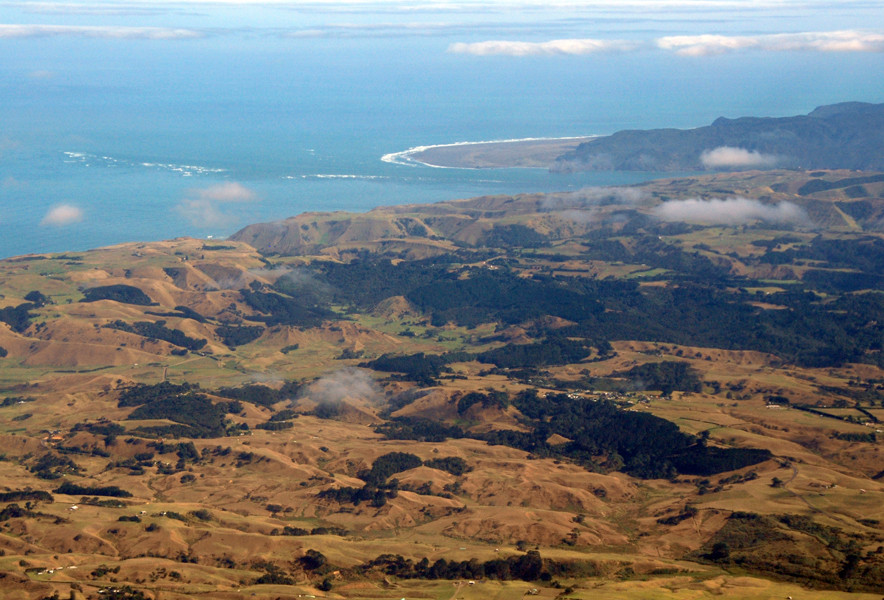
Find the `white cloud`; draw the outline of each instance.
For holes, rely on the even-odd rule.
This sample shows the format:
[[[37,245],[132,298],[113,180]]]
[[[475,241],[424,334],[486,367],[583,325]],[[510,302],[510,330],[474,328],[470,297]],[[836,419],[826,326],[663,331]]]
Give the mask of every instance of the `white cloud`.
[[[430,36],[471,30],[469,26],[459,23],[433,22],[411,22],[401,23],[379,22],[371,23],[336,23],[302,29],[285,30],[280,34],[286,37],[297,38],[326,37],[330,38],[383,37]]]
[[[652,209],[652,214],[663,221],[680,221],[707,224],[738,225],[759,221],[774,223],[785,223],[802,224],[808,221],[807,215],[801,207],[793,203],[786,201],[775,204],[765,204],[758,200],[739,197],[707,200],[699,199],[691,199],[665,202]]]
[[[592,208],[588,209],[570,209],[561,211],[556,213],[561,219],[581,224],[597,223],[603,216],[603,215],[598,208]]]
[[[0,24],[0,38],[32,38],[62,36],[69,36],[93,38],[125,39],[175,40],[200,38],[206,36],[202,32],[190,29],[180,28],[146,27],[106,26],[36,25]]]
[[[208,201],[199,199],[187,198],[182,201],[176,208],[178,213],[196,227],[217,227],[230,224],[233,220],[232,216],[221,211],[215,205]]]
[[[220,202],[245,202],[255,200],[256,196],[255,192],[236,182],[229,182],[221,184],[213,185],[206,188],[191,190],[195,195],[204,200]]]
[[[310,384],[302,393],[321,406],[323,405],[340,406],[344,400],[354,401],[362,401],[363,403],[376,404],[382,399],[381,391],[367,370],[349,367],[326,375]]]
[[[702,35],[688,36],[671,36],[658,38],[657,47],[685,56],[709,56],[744,50],[781,51],[852,52],[884,52],[884,34],[879,32],[852,30],[774,34],[751,36]]]
[[[612,52],[623,52],[633,50],[639,46],[634,42],[623,40],[581,39],[561,39],[543,42],[507,41],[489,41],[473,43],[453,43],[448,48],[448,52],[459,54],[469,54],[481,56],[495,55],[522,56],[586,55],[590,54]]]
[[[700,159],[706,169],[732,168],[749,169],[756,168],[773,168],[778,162],[778,157],[773,155],[765,154],[737,147],[722,146],[711,150],[706,150],[701,154]]]
[[[223,211],[219,205],[254,201],[258,198],[254,191],[236,182],[230,182],[199,189],[192,189],[184,200],[176,207],[176,211],[196,227],[218,227],[228,225],[234,221],[235,217]]]
[[[42,225],[63,226],[82,221],[83,217],[83,211],[78,207],[68,204],[63,204],[55,206],[49,210],[40,223]]]
[[[29,13],[63,15],[90,15],[113,16],[145,16],[165,13],[168,5],[164,6],[164,2],[158,2],[152,6],[145,3],[131,2],[99,3],[81,3],[43,2],[30,1],[26,2],[16,3],[21,10]]]
[[[688,56],[702,56],[718,54],[758,46],[757,39],[753,38],[703,34],[695,36],[674,36],[664,37],[657,40],[658,47],[665,50],[672,50],[681,55]]]
[[[711,34],[658,37],[654,42],[658,48],[684,56],[711,56],[734,52],[752,50],[772,52],[801,51],[824,52],[884,52],[884,33],[876,31],[841,30],[813,32],[772,34],[750,36],[735,36]],[[525,56],[587,55],[601,53],[630,52],[648,47],[650,42],[616,39],[587,39],[561,39],[544,42],[494,40],[471,43],[452,43],[447,51],[455,54]]]

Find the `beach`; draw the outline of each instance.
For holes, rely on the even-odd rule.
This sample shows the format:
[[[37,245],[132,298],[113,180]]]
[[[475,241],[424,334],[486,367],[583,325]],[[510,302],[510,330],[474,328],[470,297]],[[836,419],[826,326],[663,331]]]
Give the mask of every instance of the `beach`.
[[[465,142],[450,144],[417,147],[401,152],[384,156],[383,161],[400,164],[420,164],[433,167],[473,169],[494,168],[549,168],[556,158],[575,148],[580,144],[594,138],[591,136],[582,137],[508,140],[481,142]]]

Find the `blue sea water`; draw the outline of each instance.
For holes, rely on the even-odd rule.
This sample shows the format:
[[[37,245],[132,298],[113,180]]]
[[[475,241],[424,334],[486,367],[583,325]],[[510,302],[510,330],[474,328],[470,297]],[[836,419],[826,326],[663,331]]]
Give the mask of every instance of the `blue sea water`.
[[[167,239],[180,236],[223,237],[250,223],[281,219],[306,211],[362,211],[381,205],[428,202],[490,194],[568,190],[597,185],[624,185],[657,176],[651,173],[552,174],[542,169],[444,169],[384,162],[380,157],[421,145],[535,137],[562,137],[612,133],[620,129],[700,126],[720,116],[801,114],[823,104],[848,100],[883,101],[881,53],[816,54],[800,53],[726,55],[693,59],[653,50],[596,56],[476,56],[447,53],[449,43],[520,34],[540,41],[555,36],[587,35],[587,23],[565,15],[547,15],[546,26],[527,30],[528,17],[475,15],[470,26],[424,35],[402,34],[402,16],[388,16],[395,28],[375,14],[285,14],[300,35],[277,32],[279,12],[251,14],[250,29],[196,39],[161,40],[63,35],[0,37],[0,257],[39,252],[75,251],[126,241]],[[626,31],[614,20],[593,27],[620,35],[649,36],[700,29],[702,23],[641,24]],[[177,25],[228,25],[239,17],[232,9],[217,8],[211,20],[189,13],[175,16]],[[119,24],[119,18],[54,16],[54,22],[78,25]],[[167,12],[140,18],[153,26],[168,25]],[[32,23],[39,17],[22,11],[5,22]],[[343,26],[327,27],[330,21],[354,21],[358,36]],[[326,27],[315,35],[303,33],[311,26]],[[735,29],[737,20],[717,26]],[[69,209],[50,217],[60,205]]]

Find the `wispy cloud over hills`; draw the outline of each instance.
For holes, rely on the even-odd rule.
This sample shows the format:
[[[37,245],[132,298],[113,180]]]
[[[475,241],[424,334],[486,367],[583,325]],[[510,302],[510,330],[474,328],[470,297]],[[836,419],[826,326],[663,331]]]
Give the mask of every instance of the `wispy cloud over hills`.
[[[804,224],[808,222],[808,216],[801,207],[793,203],[786,201],[775,204],[766,204],[757,200],[740,197],[706,200],[700,199],[692,199],[664,202],[653,209],[651,214],[664,221],[674,221],[706,224],[739,225],[760,221],[771,223],[781,223]]]
[[[494,55],[525,56],[576,55],[583,55],[610,52],[621,52],[630,51],[638,48],[640,44],[626,40],[582,39],[561,39],[544,42],[504,41],[489,41],[473,43],[453,43],[448,48],[448,52],[458,54],[469,54],[481,56]]]
[[[780,160],[777,156],[766,154],[737,147],[722,146],[703,152],[700,157],[701,163],[708,169],[728,169],[737,168],[746,169],[759,168],[763,169],[775,167]]]
[[[310,384],[304,391],[302,395],[306,395],[320,407],[335,408],[341,406],[344,400],[354,400],[369,404],[375,404],[381,401],[383,397],[381,391],[366,370],[349,367],[328,374]]]
[[[628,187],[588,187],[577,191],[544,197],[540,204],[541,210],[550,211],[578,208],[584,208],[610,205],[612,204],[634,206],[642,203],[650,197],[644,189]]]
[[[249,202],[257,200],[257,194],[252,190],[236,182],[228,182],[203,188],[190,190],[187,197],[176,207],[176,211],[194,226],[199,227],[217,227],[230,224],[233,220],[233,216],[224,211],[221,206],[225,204]]]

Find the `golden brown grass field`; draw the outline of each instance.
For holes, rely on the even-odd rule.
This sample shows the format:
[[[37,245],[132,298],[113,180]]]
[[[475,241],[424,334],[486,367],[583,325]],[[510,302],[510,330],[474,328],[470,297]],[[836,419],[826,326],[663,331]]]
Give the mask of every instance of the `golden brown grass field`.
[[[884,184],[872,182],[846,195],[844,186],[804,195],[798,192],[811,177],[836,182],[858,176],[849,172],[804,173],[774,171],[652,182],[604,203],[562,195],[503,197],[379,209],[363,214],[307,214],[285,221],[282,228],[249,227],[229,241],[185,239],[124,244],[85,252],[25,256],[0,261],[0,492],[0,597],[7,599],[79,598],[184,599],[282,598],[519,600],[529,598],[590,600],[809,599],[881,599],[884,579],[884,374],[874,341],[860,360],[816,366],[757,348],[716,347],[686,340],[614,337],[606,355],[587,345],[586,357],[524,369],[496,367],[474,355],[542,342],[558,331],[573,332],[576,321],[550,313],[515,322],[441,320],[401,293],[362,308],[321,279],[321,273],[371,257],[395,265],[449,256],[453,281],[505,271],[521,281],[624,281],[650,292],[685,287],[677,264],[592,255],[594,232],[609,226],[604,239],[636,252],[641,238],[622,223],[650,217],[663,200],[741,196],[766,203],[793,202],[814,225],[714,224],[654,231],[660,243],[744,279],[745,304],[764,316],[793,311],[781,298],[822,265],[801,255],[780,265],[760,262],[769,246],[784,253],[826,239],[883,244]],[[559,452],[574,440],[553,432],[540,452],[487,442],[482,435],[533,431],[514,399],[526,389],[592,404],[610,400],[620,411],[658,416],[712,448],[768,450],[769,459],[707,476],[673,472],[667,477],[637,477],[609,453],[581,461]],[[449,576],[410,578],[370,562],[386,554],[402,561],[515,563],[538,552],[544,566],[533,579]],[[349,502],[320,492],[361,487],[376,460],[391,453],[415,455],[422,464],[394,473],[398,486],[380,501]],[[196,395],[207,402],[189,416],[120,405],[120,399],[138,383],[150,389],[162,383],[199,385],[172,397],[185,413]],[[247,295],[279,291],[287,276],[301,282],[280,292],[287,298],[320,298],[298,306],[325,311],[310,322],[272,322]],[[452,358],[440,375],[423,380],[366,366],[381,356],[471,354]],[[628,381],[630,368],[682,363],[700,382],[694,389],[662,390]],[[458,427],[468,435],[422,441],[390,438],[376,426],[405,417]],[[242,399],[210,434],[194,436],[180,430],[235,400],[222,389],[259,385],[278,393],[267,403]],[[149,304],[118,295],[90,301],[90,292],[112,289],[141,290]],[[547,242],[521,245],[496,233],[528,230]],[[470,394],[499,394],[506,402],[458,406]],[[881,297],[881,288],[841,294],[858,301]],[[449,473],[434,459],[455,458],[468,469]],[[814,297],[823,307],[837,296],[831,289]],[[205,345],[188,349],[169,330]],[[249,327],[259,334],[248,341],[230,342]],[[13,310],[31,302],[25,321]]]

